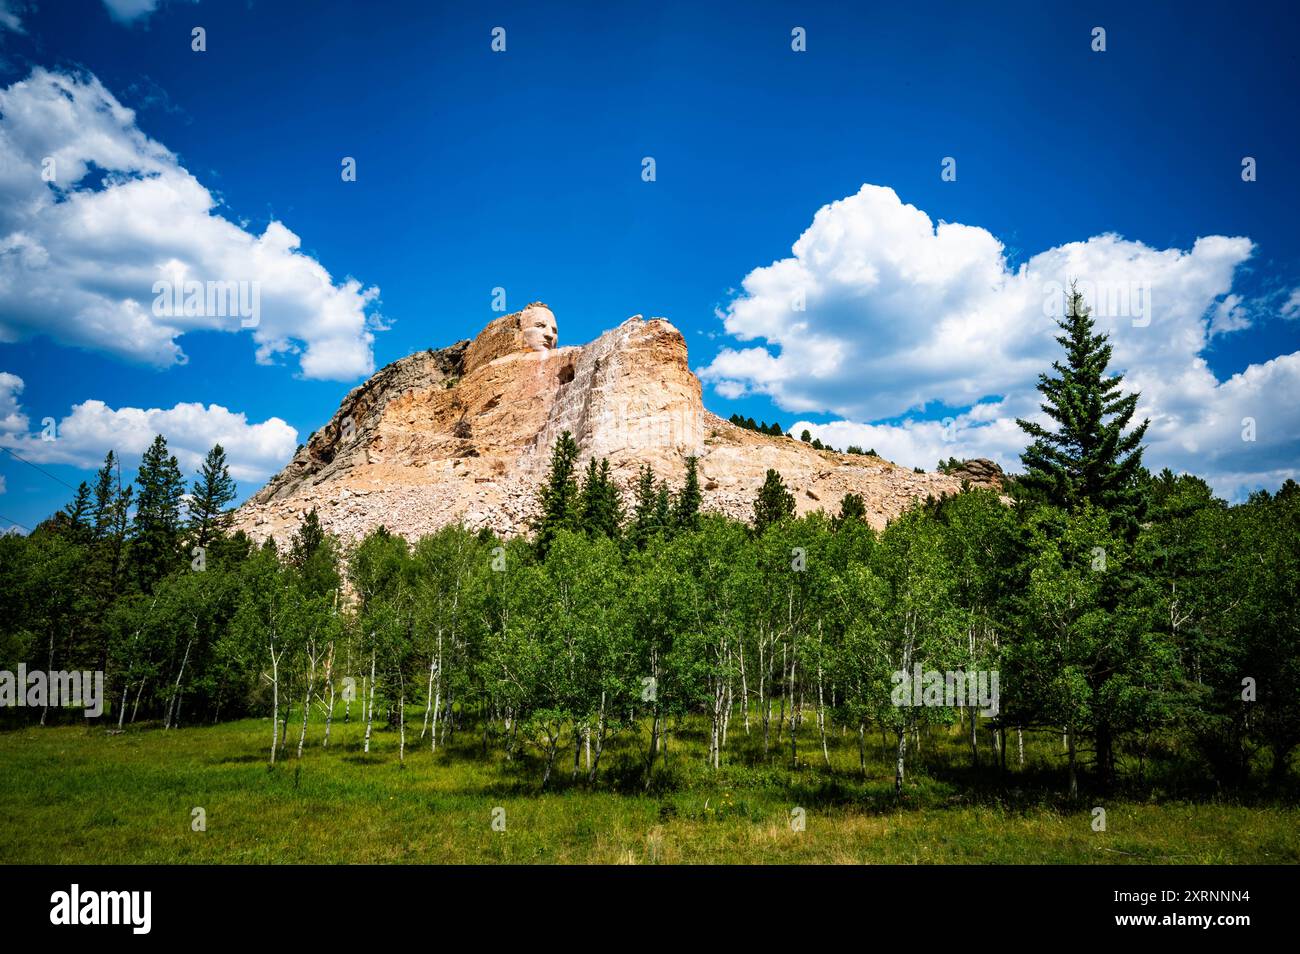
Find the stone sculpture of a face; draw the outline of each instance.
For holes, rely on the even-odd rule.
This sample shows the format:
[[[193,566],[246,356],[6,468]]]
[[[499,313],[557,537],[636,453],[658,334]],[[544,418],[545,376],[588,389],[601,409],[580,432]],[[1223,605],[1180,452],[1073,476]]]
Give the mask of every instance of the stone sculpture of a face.
[[[551,311],[544,307],[538,306],[525,309],[520,316],[520,326],[525,345],[532,351],[545,351],[555,348],[558,340],[558,331],[555,317]]]

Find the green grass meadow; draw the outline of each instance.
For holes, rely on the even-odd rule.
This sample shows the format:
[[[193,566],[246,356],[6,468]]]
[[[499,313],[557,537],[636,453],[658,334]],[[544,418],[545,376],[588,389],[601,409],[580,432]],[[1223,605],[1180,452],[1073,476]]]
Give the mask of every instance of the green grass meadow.
[[[1061,863],[1270,864],[1300,862],[1300,811],[1283,801],[1243,805],[1204,794],[1179,795],[1180,780],[1154,775],[1143,788],[1107,797],[1088,795],[1075,807],[1060,798],[1064,777],[1050,736],[1026,736],[1026,766],[1017,769],[1014,739],[1006,775],[990,764],[973,771],[959,728],[922,738],[922,756],[900,802],[893,794],[893,770],[877,735],[869,741],[865,778],[859,767],[856,735],[832,732],[832,768],[826,769],[814,726],[802,730],[799,768],[791,771],[788,739],[764,757],[759,731],[748,737],[734,720],[722,767],[715,775],[706,768],[704,725],[677,725],[648,792],[642,762],[647,735],[624,734],[604,753],[595,785],[570,780],[572,748],[562,755],[549,791],[540,790],[541,762],[534,749],[508,763],[497,745],[482,752],[481,737],[464,730],[434,755],[419,737],[419,712],[412,712],[405,766],[398,765],[398,732],[377,726],[370,754],[362,752],[363,724],[335,721],[329,749],[320,747],[323,726],[313,721],[302,760],[296,759],[297,725],[275,768],[268,768],[270,721],[258,719],[165,731],[156,725],[132,726],[122,735],[82,726],[24,727],[0,733],[0,863],[104,863],[735,864]],[[1106,809],[1106,831],[1093,831],[1093,806]],[[195,807],[206,812],[206,831],[190,830]],[[496,808],[504,809],[505,831],[492,827]],[[795,808],[803,808],[804,829],[791,824]]]

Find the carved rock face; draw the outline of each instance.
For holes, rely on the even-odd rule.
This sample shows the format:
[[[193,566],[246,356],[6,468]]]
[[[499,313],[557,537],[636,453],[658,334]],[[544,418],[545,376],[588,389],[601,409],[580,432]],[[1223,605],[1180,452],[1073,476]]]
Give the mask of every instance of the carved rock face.
[[[545,353],[556,349],[558,337],[556,318],[549,308],[541,302],[534,302],[522,310],[493,320],[467,347],[461,373],[468,375],[496,359],[512,354]]]
[[[556,319],[552,312],[544,306],[537,305],[528,307],[520,315],[520,328],[525,345],[532,351],[543,351],[555,349],[558,339],[558,331]]]
[[[628,501],[644,464],[675,488],[684,478],[687,455],[698,457],[704,509],[747,520],[768,468],[778,470],[796,495],[796,513],[836,509],[845,493],[861,494],[867,505],[867,518],[877,529],[916,500],[960,490],[961,476],[990,478],[997,468],[989,462],[968,462],[964,475],[918,474],[875,457],[819,451],[790,437],[759,434],[723,421],[704,409],[700,383],[690,369],[685,338],[666,319],[632,317],[584,346],[558,348],[556,315],[538,301],[519,312],[494,319],[476,338],[436,352],[417,352],[384,368],[347,396],[334,416],[274,479],[240,508],[234,523],[258,543],[271,536],[286,542],[314,507],[327,530],[354,541],[381,524],[412,540],[453,522],[506,535],[526,532],[538,509],[537,490],[545,478],[555,440],[568,430],[580,447],[580,461],[608,459],[613,478]]]

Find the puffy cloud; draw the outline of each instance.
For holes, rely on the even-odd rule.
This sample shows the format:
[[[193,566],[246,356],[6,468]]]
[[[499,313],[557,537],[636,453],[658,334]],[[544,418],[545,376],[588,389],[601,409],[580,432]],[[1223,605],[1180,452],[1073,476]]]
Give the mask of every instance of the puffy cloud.
[[[1190,249],[1157,249],[1110,233],[1046,250],[1012,271],[1001,242],[983,228],[933,220],[887,188],[865,184],[858,193],[821,208],[786,258],[749,272],[740,292],[719,314],[729,334],[754,346],[724,349],[700,374],[725,397],[765,393],[786,411],[827,412],[844,419],[823,425],[795,424],[836,447],[858,444],[911,466],[933,467],[940,458],[986,456],[1015,469],[1025,439],[1013,419],[1038,415],[1037,376],[1059,356],[1054,318],[1062,313],[1065,288],[1076,279],[1113,346],[1112,369],[1126,372],[1126,386],[1142,393],[1137,416],[1149,418],[1147,465],[1200,472],[1229,495],[1300,473],[1300,404],[1278,400],[1300,386],[1300,353],[1282,356],[1219,382],[1201,356],[1212,336],[1247,329],[1252,322],[1242,295],[1231,292],[1236,271],[1255,251],[1248,237],[1199,237]],[[1241,439],[1243,417],[1257,418],[1256,441]],[[1300,298],[1282,308],[1300,311]]]
[[[1300,287],[1292,290],[1287,300],[1281,307],[1281,313],[1282,317],[1289,319],[1300,317]]]
[[[142,18],[146,18],[158,8],[161,0],[103,0],[105,7],[113,19],[122,24],[129,25]]]
[[[209,449],[218,442],[226,450],[232,476],[245,485],[259,485],[291,458],[298,444],[296,429],[276,416],[259,423],[249,423],[245,415],[215,404],[179,403],[170,409],[112,408],[100,400],[88,400],[73,406],[70,413],[57,422],[54,440],[44,440],[40,432],[30,432],[18,399],[24,382],[15,375],[0,372],[0,444],[37,463],[63,463],[85,468],[97,467],[110,449],[130,460],[142,454],[157,434],[162,434],[188,476],[196,472]]]
[[[0,342],[44,334],[64,343],[103,351],[162,367],[186,361],[179,339],[190,330],[251,331],[258,363],[269,363],[281,355],[296,355],[303,376],[344,381],[372,372],[378,289],[349,278],[337,284],[321,264],[300,251],[300,238],[277,220],[255,235],[218,214],[220,203],[162,144],[150,139],[135,124],[135,116],[95,78],[36,69],[28,78],[0,91]]]
[[[1249,315],[1243,305],[1243,296],[1236,294],[1230,294],[1214,306],[1210,327],[1210,337],[1250,328],[1251,323]]]
[[[21,0],[0,0],[0,31],[6,30],[18,33],[26,33],[21,21],[21,15],[24,11]]]
[[[1018,469],[1018,455],[1024,444],[1023,434],[1015,424],[1015,414],[1008,414],[1005,406],[1000,402],[976,406],[987,410],[951,415],[938,420],[906,420],[900,424],[866,424],[844,421],[817,424],[801,420],[788,429],[797,436],[805,429],[829,446],[842,450],[853,445],[876,452],[886,459],[931,470],[938,461],[953,457],[961,459],[980,457],[992,459],[1008,471]]]
[[[28,430],[28,419],[21,409],[19,397],[24,387],[24,381],[16,375],[6,372],[0,372],[0,436],[17,433],[22,434]]]

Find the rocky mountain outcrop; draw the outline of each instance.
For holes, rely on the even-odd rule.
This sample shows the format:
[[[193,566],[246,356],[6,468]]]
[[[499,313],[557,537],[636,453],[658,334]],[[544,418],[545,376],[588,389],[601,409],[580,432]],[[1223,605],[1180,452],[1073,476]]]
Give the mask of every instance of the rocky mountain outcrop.
[[[998,464],[986,458],[975,458],[959,462],[956,466],[945,469],[946,475],[968,482],[971,486],[986,487],[1001,491],[1004,487],[1005,479],[1004,473]]]
[[[863,495],[871,524],[881,526],[916,498],[959,491],[963,478],[973,484],[1000,487],[1000,471],[988,461],[966,462],[978,466],[959,474],[917,473],[875,457],[819,451],[790,437],[774,437],[738,427],[703,409],[700,382],[689,368],[685,339],[668,320],[635,316],[582,347],[559,347],[556,318],[544,304],[537,303],[491,322],[474,340],[414,354],[388,365],[349,393],[327,425],[312,434],[288,465],[236,512],[235,525],[260,542],[270,535],[284,542],[314,506],[327,530],[354,540],[380,524],[413,539],[452,522],[509,536],[526,531],[555,440],[567,429],[576,439],[582,460],[608,458],[615,480],[629,492],[641,464],[648,463],[673,486],[681,484],[687,456],[698,456],[704,509],[749,520],[755,495],[769,467],[779,471],[795,495],[797,513],[820,509],[835,512],[845,492]]]

